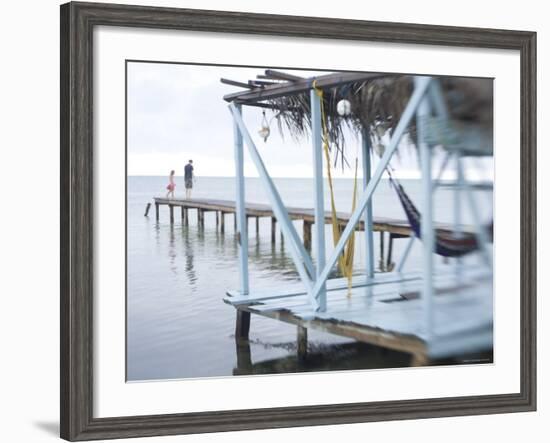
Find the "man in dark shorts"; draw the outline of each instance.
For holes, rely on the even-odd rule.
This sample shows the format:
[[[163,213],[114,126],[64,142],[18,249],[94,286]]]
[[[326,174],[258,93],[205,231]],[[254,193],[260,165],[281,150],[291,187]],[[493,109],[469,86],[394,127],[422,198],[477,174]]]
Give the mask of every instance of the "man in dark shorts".
[[[184,173],[185,171],[184,177],[186,193],[186,199],[190,199],[193,186],[193,180],[194,176],[193,171],[194,170],[193,165],[193,161],[189,160],[188,164],[184,167]]]

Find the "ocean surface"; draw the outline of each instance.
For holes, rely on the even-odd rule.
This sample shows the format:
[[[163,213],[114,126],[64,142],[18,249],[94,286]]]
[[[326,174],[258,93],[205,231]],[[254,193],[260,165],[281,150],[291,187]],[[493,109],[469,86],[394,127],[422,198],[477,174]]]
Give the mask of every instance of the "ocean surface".
[[[236,309],[223,303],[222,299],[228,289],[238,289],[237,244],[233,226],[233,215],[226,215],[225,235],[216,229],[214,212],[205,213],[205,227],[198,229],[195,211],[189,210],[190,226],[183,226],[179,210],[175,212],[175,224],[170,226],[168,209],[161,206],[160,221],[156,223],[153,206],[148,217],[144,217],[144,209],[153,197],[166,195],[167,177],[129,176],[127,187],[127,380],[132,381],[311,371],[397,367],[409,365],[410,357],[406,354],[384,350],[337,336],[312,330],[308,331],[308,358],[306,362],[296,361],[296,328],[278,321],[252,315],[249,347],[236,346],[234,334]],[[260,231],[257,236],[253,220],[249,225],[249,269],[251,290],[297,284],[299,279],[284,243],[280,241],[279,226],[275,245],[271,243],[270,219],[260,219]],[[285,179],[274,180],[286,206],[313,207],[313,179]],[[192,197],[234,200],[235,178],[197,177]],[[374,216],[406,219],[393,188],[384,180],[379,186],[373,198]],[[453,222],[453,192],[447,188],[439,188],[434,194],[435,219],[440,222]],[[354,180],[338,178],[334,181],[337,210],[350,212]],[[246,178],[246,202],[269,203],[258,178]],[[475,199],[483,220],[492,221],[492,191],[475,191]],[[364,233],[357,233],[354,273],[362,274],[365,267]],[[417,206],[421,207],[419,180],[401,180],[404,187]],[[421,245],[416,241],[405,270],[420,269]],[[393,260],[397,262],[407,240],[395,240]],[[185,196],[183,177],[176,177],[176,198]],[[375,234],[375,259],[378,266],[379,252],[379,235]],[[463,210],[463,224],[472,223],[470,211]],[[331,227],[326,225],[326,242],[332,244]],[[296,229],[301,236],[301,221],[294,221]],[[436,266],[445,266],[440,257],[436,257]],[[327,191],[325,206],[329,209],[329,196]],[[468,207],[464,197],[461,206]]]

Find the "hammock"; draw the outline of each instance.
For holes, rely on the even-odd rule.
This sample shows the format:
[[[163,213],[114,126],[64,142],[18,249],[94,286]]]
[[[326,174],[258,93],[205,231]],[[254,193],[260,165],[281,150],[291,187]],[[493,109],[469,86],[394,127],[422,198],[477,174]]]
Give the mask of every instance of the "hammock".
[[[452,231],[440,229],[436,229],[435,248],[435,253],[445,257],[461,257],[478,249],[478,241],[475,235],[470,233],[461,233],[459,238]],[[412,230],[419,239],[421,238],[421,214],[408,196],[400,183],[390,175],[390,182],[395,190],[403,207]]]

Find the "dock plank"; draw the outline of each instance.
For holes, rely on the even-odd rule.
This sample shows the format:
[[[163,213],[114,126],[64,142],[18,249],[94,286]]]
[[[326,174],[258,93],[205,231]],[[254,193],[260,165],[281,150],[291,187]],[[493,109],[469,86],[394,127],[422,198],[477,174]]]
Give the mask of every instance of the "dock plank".
[[[493,327],[492,273],[478,267],[465,267],[462,271],[462,280],[458,282],[453,271],[434,275],[434,328],[430,337],[425,333],[423,319],[423,300],[418,296],[421,292],[423,282],[413,273],[408,281],[396,282],[386,275],[386,284],[373,285],[368,295],[364,286],[355,286],[349,291],[347,287],[341,287],[343,278],[336,282],[339,287],[330,291],[327,310],[323,312],[314,312],[305,293],[279,298],[269,298],[246,305],[240,302],[234,307],[256,314],[308,328],[312,328],[332,333],[429,358],[441,358],[464,353],[492,349]],[[417,297],[402,299],[399,294],[416,292]],[[231,303],[232,297],[225,297],[224,302]]]
[[[179,199],[170,199],[162,197],[155,197],[154,201],[156,205],[163,206],[182,207],[190,209],[199,209],[207,211],[222,211],[228,213],[234,213],[236,210],[236,202],[232,200],[212,199],[205,198]],[[373,230],[379,232],[388,232],[404,236],[408,236],[412,233],[409,223],[405,220],[383,217],[375,217],[373,220]],[[276,217],[270,205],[261,203],[246,202],[245,207],[246,215],[253,217]],[[287,211],[291,219],[304,221],[314,223],[315,219],[313,208],[287,207]],[[351,214],[347,212],[338,211],[337,214],[338,221],[343,227],[347,224],[350,218]],[[453,225],[442,223],[436,223],[436,228],[444,230],[453,231]],[[325,211],[325,224],[332,224],[332,215],[330,211]],[[475,232],[473,227],[464,225],[461,229],[465,232]],[[364,231],[364,223],[362,219],[357,226],[358,231]]]

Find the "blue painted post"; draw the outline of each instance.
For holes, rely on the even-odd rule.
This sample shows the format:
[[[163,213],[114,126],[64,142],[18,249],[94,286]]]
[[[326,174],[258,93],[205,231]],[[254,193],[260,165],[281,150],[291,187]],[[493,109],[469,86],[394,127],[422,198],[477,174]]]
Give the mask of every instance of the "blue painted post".
[[[243,137],[237,124],[234,120],[234,144],[235,164],[236,186],[236,209],[235,218],[237,223],[238,253],[240,280],[240,291],[243,295],[249,293],[248,260],[248,237],[246,217],[245,198],[244,160],[243,153]],[[241,105],[235,105],[236,112],[241,114]]]
[[[373,212],[372,197],[368,202],[366,207],[364,223],[366,260],[366,270],[367,282],[374,277],[374,271],[375,267],[374,256],[373,229]],[[363,188],[366,189],[368,184],[371,179],[371,160],[370,137],[368,129],[364,128],[362,135],[362,144],[363,176]]]
[[[318,302],[316,297],[312,293],[312,276],[314,276],[313,266],[310,258],[301,242],[280,196],[247,129],[235,104],[231,103],[229,106],[230,111],[233,115],[234,121],[248,147],[251,159],[254,163],[270,200],[273,211],[283,234],[289,241],[290,248],[289,251],[294,263],[311,301],[315,309],[318,309]]]
[[[428,338],[431,336],[433,327],[433,283],[432,279],[433,273],[434,233],[433,226],[433,205],[432,194],[433,190],[431,172],[432,163],[431,158],[431,148],[426,141],[426,121],[429,117],[430,111],[430,105],[426,97],[420,101],[417,111],[417,134],[418,146],[421,162],[422,184],[422,192],[423,196],[421,222],[421,235],[423,246],[423,287],[422,294],[423,304],[424,324],[425,332]],[[415,87],[418,87],[421,77],[415,77]]]
[[[315,184],[314,207],[317,261],[316,272],[316,276],[318,277],[325,265],[325,219],[324,200],[323,177],[323,149],[321,136],[322,128],[322,120],[320,98],[313,88],[310,92],[311,109],[313,156],[313,168]],[[324,284],[317,295],[318,303],[318,310],[322,312],[326,311],[327,304],[326,295],[326,287]]]
[[[473,192],[468,182],[464,179],[463,184],[464,192],[466,196],[468,205],[472,216],[474,225],[476,230],[475,234],[479,245],[479,250],[481,254],[481,257],[485,265],[490,269],[492,269],[492,258],[487,246],[489,243],[485,225],[484,227],[474,198]],[[458,159],[458,164],[462,174],[464,177],[464,173],[462,159]]]

